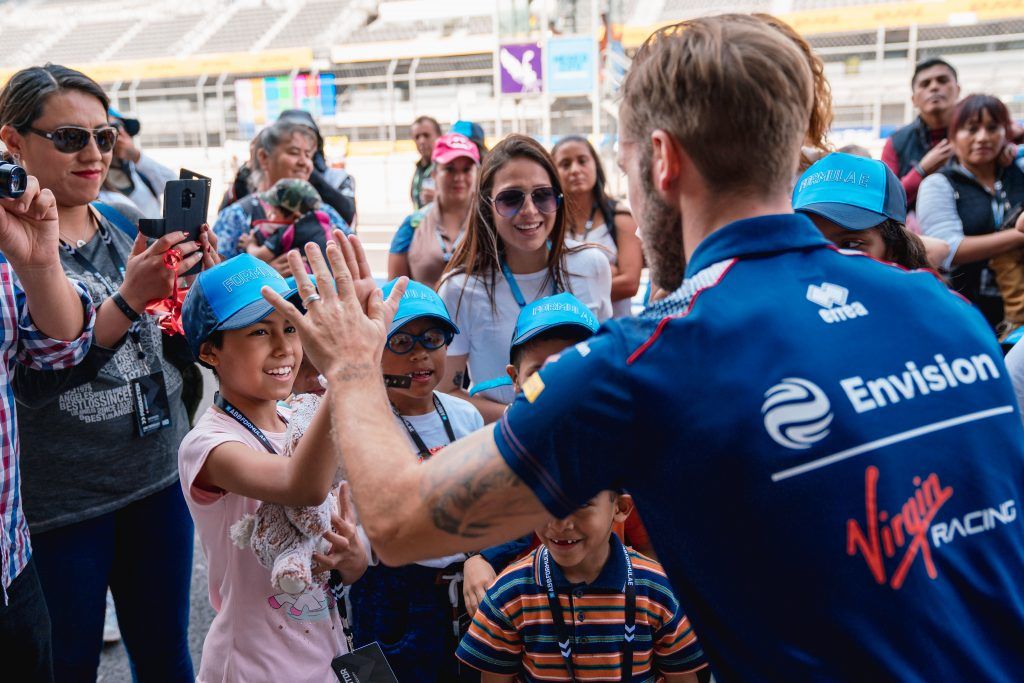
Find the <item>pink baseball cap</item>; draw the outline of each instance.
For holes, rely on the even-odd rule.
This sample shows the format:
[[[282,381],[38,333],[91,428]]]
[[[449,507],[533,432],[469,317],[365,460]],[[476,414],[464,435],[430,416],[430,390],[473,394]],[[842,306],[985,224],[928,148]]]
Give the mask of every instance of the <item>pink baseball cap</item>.
[[[472,159],[475,163],[480,164],[479,151],[475,144],[466,136],[456,133],[447,133],[436,140],[431,159],[432,163],[446,164],[460,157],[466,157]]]

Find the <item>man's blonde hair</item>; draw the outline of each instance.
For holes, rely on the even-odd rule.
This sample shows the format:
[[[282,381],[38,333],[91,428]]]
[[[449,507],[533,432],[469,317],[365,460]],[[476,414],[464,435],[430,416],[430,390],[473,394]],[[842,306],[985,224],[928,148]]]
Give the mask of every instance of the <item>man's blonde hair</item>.
[[[626,138],[642,143],[645,159],[650,153],[650,133],[661,128],[679,141],[713,192],[749,191],[760,197],[789,186],[796,171],[801,143],[807,134],[813,100],[813,78],[805,55],[781,33],[753,16],[730,14],[685,21],[656,31],[639,50],[624,81],[621,125]]]

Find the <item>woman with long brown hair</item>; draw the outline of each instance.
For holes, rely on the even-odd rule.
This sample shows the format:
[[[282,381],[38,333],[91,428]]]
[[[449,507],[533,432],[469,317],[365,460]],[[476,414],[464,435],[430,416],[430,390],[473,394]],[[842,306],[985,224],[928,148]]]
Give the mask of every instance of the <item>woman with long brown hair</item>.
[[[603,248],[612,268],[611,294],[614,318],[631,316],[631,301],[639,289],[643,259],[642,248],[637,232],[637,225],[628,208],[610,197],[606,190],[607,182],[603,166],[592,144],[584,136],[572,135],[563,138],[553,146],[551,153],[556,163],[567,197],[568,208],[566,237],[572,240],[597,244]]]
[[[464,382],[467,371],[476,384],[504,376],[515,322],[522,308],[539,298],[561,291],[571,291],[603,321],[611,316],[611,273],[607,258],[596,248],[565,246],[566,221],[562,187],[555,164],[546,150],[532,138],[511,134],[489,152],[481,168],[475,202],[467,232],[443,274],[439,291],[461,332],[449,346],[446,375],[439,389],[465,397]],[[498,385],[470,398],[488,422],[498,419],[514,396],[511,387]]]

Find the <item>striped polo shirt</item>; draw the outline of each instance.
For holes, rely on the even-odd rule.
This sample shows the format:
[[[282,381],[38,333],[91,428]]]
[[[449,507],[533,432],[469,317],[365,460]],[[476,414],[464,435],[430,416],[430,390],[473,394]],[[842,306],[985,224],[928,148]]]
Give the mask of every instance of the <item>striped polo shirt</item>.
[[[466,664],[482,671],[508,675],[518,674],[526,681],[567,681],[571,679],[558,645],[558,638],[545,588],[539,548],[506,569],[488,591],[456,653]],[[613,532],[608,560],[596,580],[589,584],[570,584],[554,561],[550,569],[566,625],[573,640],[572,652],[575,681],[620,681],[624,637],[626,565],[622,544]],[[654,681],[656,673],[697,671],[706,665],[703,651],[668,582],[660,564],[630,549],[636,590],[636,630],[633,653],[633,681]]]

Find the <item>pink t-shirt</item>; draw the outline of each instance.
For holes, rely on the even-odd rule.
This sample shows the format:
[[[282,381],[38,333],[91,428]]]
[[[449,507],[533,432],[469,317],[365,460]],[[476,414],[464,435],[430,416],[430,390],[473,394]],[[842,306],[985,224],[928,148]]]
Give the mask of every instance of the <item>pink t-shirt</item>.
[[[258,440],[235,420],[211,406],[181,443],[179,450],[179,470],[181,483],[208,565],[210,601],[217,613],[205,639],[197,683],[212,683],[224,681],[253,683],[284,681],[299,683],[336,683],[337,679],[330,666],[333,658],[347,651],[342,624],[327,586],[315,586],[298,595],[276,592],[271,585],[270,572],[259,564],[251,549],[238,549],[229,539],[229,528],[245,514],[255,512],[260,501],[229,493],[217,493],[195,487],[193,483],[210,452],[219,445],[233,440],[257,450],[264,450]],[[265,433],[280,453],[284,451],[285,432]]]

